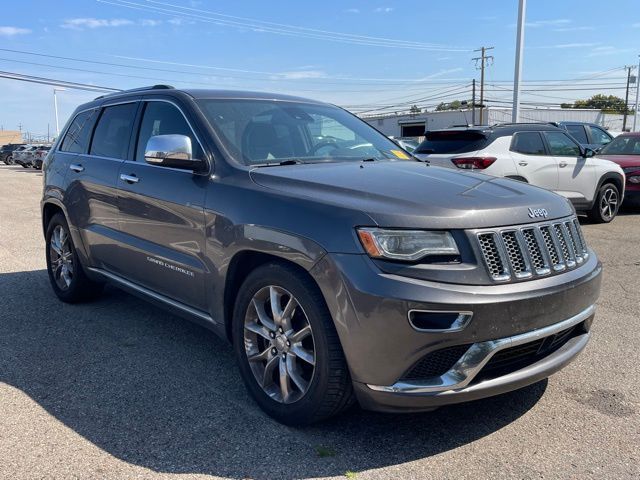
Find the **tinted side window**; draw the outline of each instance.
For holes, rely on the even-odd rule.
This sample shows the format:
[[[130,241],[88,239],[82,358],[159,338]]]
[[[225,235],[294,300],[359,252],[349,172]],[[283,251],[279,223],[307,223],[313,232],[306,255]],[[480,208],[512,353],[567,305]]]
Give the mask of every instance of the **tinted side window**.
[[[543,142],[539,132],[519,132],[514,135],[511,149],[512,151],[528,155],[545,155],[545,150]]]
[[[122,159],[126,158],[128,150],[130,137],[134,121],[137,105],[136,103],[125,104],[108,107],[104,109],[98,121],[91,145],[90,154],[100,156]]]
[[[567,125],[567,129],[570,134],[580,143],[585,144],[589,143],[584,126],[582,125]]]
[[[95,111],[82,112],[77,115],[70,126],[61,144],[60,149],[61,151],[73,153],[86,153],[91,133]]]
[[[603,130],[597,127],[591,126],[590,125],[590,129],[592,137],[592,143],[597,144],[605,145],[611,142],[611,136]]]
[[[143,162],[146,145],[150,137],[157,135],[178,134],[190,137],[192,145],[193,157],[197,159],[203,159],[204,155],[196,138],[184,117],[180,111],[170,103],[153,101],[146,104],[137,143],[136,156],[136,161]]]
[[[557,156],[574,156],[576,157],[580,155],[580,148],[567,134],[560,132],[543,132],[548,142],[551,154]]]

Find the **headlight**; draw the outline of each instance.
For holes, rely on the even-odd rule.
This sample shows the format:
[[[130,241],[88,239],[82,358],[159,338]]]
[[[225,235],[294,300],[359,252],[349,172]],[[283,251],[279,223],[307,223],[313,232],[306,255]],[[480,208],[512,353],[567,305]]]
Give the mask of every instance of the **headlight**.
[[[361,242],[367,253],[373,258],[385,258],[397,260],[414,261],[429,255],[459,255],[459,251],[451,233],[444,231],[398,230],[389,230],[374,228],[358,228],[357,232]]]
[[[626,173],[636,172],[640,172],[640,166],[632,166],[630,167],[624,167],[623,170]]]
[[[630,176],[629,178],[628,176],[628,180],[630,183],[639,184],[640,184],[640,176]]]

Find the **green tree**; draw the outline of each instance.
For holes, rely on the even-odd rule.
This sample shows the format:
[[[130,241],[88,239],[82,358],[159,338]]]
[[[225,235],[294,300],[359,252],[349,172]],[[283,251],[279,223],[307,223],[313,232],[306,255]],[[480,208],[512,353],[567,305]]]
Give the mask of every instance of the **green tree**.
[[[450,102],[442,102],[438,105],[437,105],[435,111],[439,111],[460,110],[462,108],[466,108],[471,102],[456,100]]]
[[[598,109],[606,113],[617,113],[621,114],[625,113],[625,104],[624,99],[611,95],[597,94],[586,100],[576,100],[573,104],[565,103],[561,103],[561,108],[590,109]],[[627,109],[627,114],[633,113],[631,109]]]
[[[410,114],[417,114],[421,113],[421,109],[416,105],[412,105],[409,110]]]

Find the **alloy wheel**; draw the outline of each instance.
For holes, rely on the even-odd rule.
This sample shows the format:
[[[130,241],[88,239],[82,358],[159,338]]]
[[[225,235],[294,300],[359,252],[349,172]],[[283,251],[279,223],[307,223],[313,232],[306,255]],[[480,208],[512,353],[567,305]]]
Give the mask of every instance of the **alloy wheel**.
[[[62,225],[57,225],[54,229],[52,233],[49,246],[50,252],[50,260],[53,277],[58,287],[63,291],[69,288],[73,279],[74,272],[73,255],[69,234]]]
[[[306,393],[313,379],[316,364],[315,345],[311,325],[307,316],[295,297],[285,289],[274,285],[270,285],[260,289],[253,297],[247,309],[244,322],[244,345],[249,365],[258,384],[269,397],[278,402],[288,404],[300,400]]]
[[[603,193],[600,203],[600,207],[603,219],[610,220],[615,216],[618,206],[618,194],[616,190],[612,188],[607,188]]]

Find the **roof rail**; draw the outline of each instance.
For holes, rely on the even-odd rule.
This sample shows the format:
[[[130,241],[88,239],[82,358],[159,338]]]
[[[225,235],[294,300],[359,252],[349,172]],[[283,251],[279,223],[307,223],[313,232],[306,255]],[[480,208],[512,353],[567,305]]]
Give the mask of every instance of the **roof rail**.
[[[172,86],[164,84],[158,84],[152,86],[142,87],[120,91],[99,96],[94,99],[95,100],[112,96],[119,95],[126,93],[139,92],[153,90],[172,89],[176,88]]]

